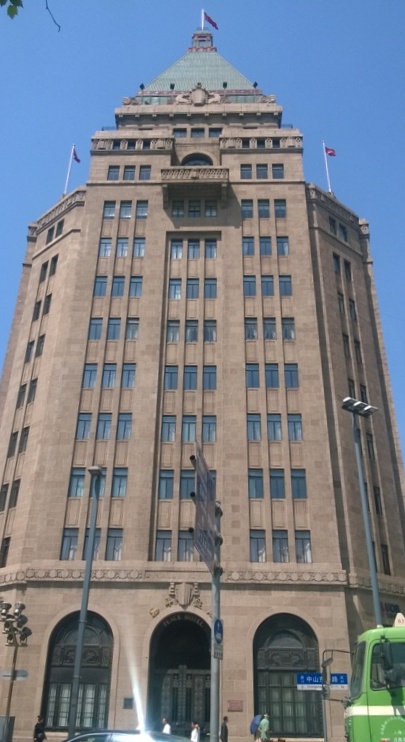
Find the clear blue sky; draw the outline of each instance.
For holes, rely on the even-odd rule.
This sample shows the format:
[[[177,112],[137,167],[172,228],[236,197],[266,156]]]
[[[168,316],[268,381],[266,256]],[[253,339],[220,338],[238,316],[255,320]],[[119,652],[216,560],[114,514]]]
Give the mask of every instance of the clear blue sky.
[[[332,187],[338,199],[370,222],[375,275],[396,408],[403,447],[405,440],[405,342],[402,324],[405,316],[405,252],[403,231],[405,154],[404,137],[405,107],[405,0],[205,0],[204,7],[220,27],[213,37],[220,54],[284,106],[284,122],[296,125],[304,134],[304,164],[306,180],[326,188],[322,140],[335,149],[338,157],[329,160]],[[45,0],[25,0],[26,6],[12,22],[0,8],[0,88],[1,94],[0,139],[0,367],[3,361],[15,303],[28,226],[59,199],[63,191],[71,145],[74,141],[82,164],[73,166],[70,189],[85,183],[89,167],[90,138],[97,129],[114,124],[114,108],[185,53],[193,32],[200,23],[202,2],[195,0],[49,0],[51,10],[62,28],[59,34],[45,8]]]

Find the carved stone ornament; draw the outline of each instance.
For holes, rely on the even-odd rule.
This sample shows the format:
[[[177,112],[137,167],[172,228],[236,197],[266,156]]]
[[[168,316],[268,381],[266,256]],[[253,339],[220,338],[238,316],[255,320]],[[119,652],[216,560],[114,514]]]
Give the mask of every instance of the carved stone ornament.
[[[187,92],[180,93],[175,97],[175,105],[184,104],[198,106],[202,106],[208,104],[221,102],[221,95],[207,90],[198,83],[196,87]]]

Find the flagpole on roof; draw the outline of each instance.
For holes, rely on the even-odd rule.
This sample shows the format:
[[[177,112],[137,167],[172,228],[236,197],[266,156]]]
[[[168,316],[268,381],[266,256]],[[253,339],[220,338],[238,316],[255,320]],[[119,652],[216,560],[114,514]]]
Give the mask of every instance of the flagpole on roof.
[[[204,30],[204,9],[202,9],[201,14],[201,30]]]
[[[328,189],[329,193],[332,193],[329,171],[327,159],[326,148],[325,141],[323,141],[323,147],[325,166],[327,179]]]
[[[67,175],[65,183],[65,188],[63,194],[64,197],[67,193],[71,170],[72,166],[73,156],[75,145],[73,144],[72,146],[70,155],[68,168]]]

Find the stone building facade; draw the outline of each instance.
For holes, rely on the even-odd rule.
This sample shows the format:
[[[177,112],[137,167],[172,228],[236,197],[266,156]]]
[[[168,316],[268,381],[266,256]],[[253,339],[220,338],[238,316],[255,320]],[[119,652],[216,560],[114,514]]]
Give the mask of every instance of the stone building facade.
[[[332,670],[349,672],[348,652],[360,630],[373,624],[373,609],[350,417],[340,408],[344,396],[370,401],[379,411],[361,425],[363,459],[384,619],[389,624],[397,607],[405,609],[405,574],[403,474],[373,278],[368,225],[332,195],[304,181],[301,131],[282,127],[282,107],[219,56],[209,32],[197,31],[185,56],[116,110],[116,130],[96,132],[91,144],[91,167],[87,185],[67,195],[29,227],[27,250],[1,387],[0,496],[1,559],[0,573],[3,601],[24,601],[33,633],[17,660],[29,677],[12,689],[16,740],[26,740],[39,710],[45,715],[49,739],[65,737],[91,502],[89,466],[103,467],[79,707],[79,727],[133,728],[138,724],[158,725],[165,714],[176,732],[187,735],[194,716],[206,728],[209,722],[211,577],[192,545],[194,471],[190,459],[198,440],[216,481],[216,496],[222,507],[222,612],[225,634],[221,679],[221,713],[228,715],[231,739],[246,739],[252,715],[270,710],[274,735],[298,740],[324,738],[319,693],[296,690],[296,673],[319,671],[324,649],[340,650]],[[328,703],[325,711],[330,741],[344,740],[341,704]],[[11,664],[10,649],[0,646],[2,668]],[[2,683],[0,703],[5,707],[8,687]]]

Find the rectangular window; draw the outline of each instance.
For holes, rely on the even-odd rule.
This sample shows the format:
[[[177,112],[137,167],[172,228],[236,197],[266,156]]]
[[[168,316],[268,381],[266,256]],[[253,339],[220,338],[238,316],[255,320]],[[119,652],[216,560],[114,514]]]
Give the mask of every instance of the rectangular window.
[[[282,334],[283,340],[295,340],[295,322],[294,318],[282,318]]]
[[[201,205],[199,200],[189,200],[188,205],[188,216],[191,218],[199,218],[201,214]]]
[[[126,181],[133,181],[135,178],[135,166],[129,165],[131,166],[124,166],[123,180]]]
[[[182,258],[183,252],[183,244],[182,240],[174,239],[172,239],[170,245],[170,258],[173,260],[177,260]]]
[[[88,340],[98,340],[101,338],[102,328],[102,318],[91,318],[89,326],[89,333]]]
[[[100,413],[98,419],[96,437],[99,440],[109,440],[111,435],[111,431],[112,417],[111,413]]]
[[[37,301],[34,306],[34,308],[32,320],[33,322],[37,320],[38,320],[40,313],[41,305],[41,301]]]
[[[164,390],[176,390],[178,386],[178,366],[168,366],[168,364],[165,368],[164,383]]]
[[[337,234],[337,227],[335,218],[329,217],[329,229],[330,233],[336,236]]]
[[[186,365],[184,368],[183,386],[184,390],[191,390],[193,391],[197,389],[197,366],[193,365]]]
[[[94,561],[100,559],[100,545],[101,529],[96,527],[94,534],[93,552],[92,557]],[[85,560],[87,559],[89,552],[89,538],[90,534],[89,529],[86,529],[85,534],[82,559]]]
[[[204,281],[204,299],[217,299],[217,278],[206,278]]]
[[[209,442],[211,443],[216,442],[216,429],[217,427],[216,416],[203,416],[202,423],[202,441],[206,443]]]
[[[196,416],[192,415],[183,415],[182,422],[182,442],[195,442],[196,438]]]
[[[217,240],[215,239],[206,239],[205,242],[205,258],[208,259],[216,259],[217,257]]]
[[[349,284],[352,280],[352,277],[351,264],[349,261],[345,260],[344,261],[344,267],[345,277],[348,283],[349,281]]]
[[[274,207],[275,217],[278,218],[285,218],[287,215],[286,199],[276,199],[274,202]]]
[[[181,298],[181,279],[170,279],[169,282],[169,299],[176,300],[180,300]]]
[[[111,254],[111,250],[112,242],[111,238],[101,238],[99,244],[99,257],[109,257]]]
[[[221,136],[222,132],[222,128],[212,127],[213,128],[209,128],[209,138],[216,138]]]
[[[191,129],[191,138],[204,138],[205,134],[205,129],[203,128],[198,128],[196,127]]]
[[[66,560],[71,561],[75,559],[76,555],[78,540],[78,528],[65,528],[63,532],[61,548],[60,556],[60,560]]]
[[[150,180],[151,174],[151,166],[146,165],[142,165],[139,169],[139,180]]]
[[[190,239],[189,241],[188,239],[188,251],[187,253],[188,259],[198,259],[200,255],[200,244],[199,240],[194,239]]]
[[[270,275],[264,275],[262,276],[261,277],[261,286],[262,296],[274,296],[274,277]]]
[[[56,237],[60,236],[63,232],[64,222],[64,220],[61,220],[57,223],[56,228],[55,237]]]
[[[137,219],[146,219],[148,215],[148,201],[146,200],[140,200],[136,202],[136,210],[135,215]]]
[[[54,226],[50,227],[47,232],[46,244],[48,244],[53,241],[54,237]]]
[[[71,473],[68,493],[68,497],[81,498],[84,494],[85,472],[85,468],[72,468]]]
[[[247,437],[248,441],[261,441],[261,418],[260,414],[247,414]]]
[[[374,486],[374,495],[375,511],[377,515],[382,515],[383,513],[382,505],[381,492],[380,487],[376,486]]]
[[[269,218],[270,216],[270,204],[268,199],[259,199],[258,202],[258,216],[261,218]]]
[[[11,509],[16,507],[19,493],[20,485],[20,480],[14,480],[11,487],[9,503],[9,508]]]
[[[19,453],[23,453],[26,451],[28,442],[29,432],[30,428],[28,427],[24,427],[21,433],[19,447],[18,451]]]
[[[52,298],[52,294],[48,294],[45,296],[43,310],[43,315],[45,315],[49,313],[51,305]]]
[[[348,232],[346,226],[342,225],[344,224],[339,223],[339,238],[345,242],[347,243],[348,241]]]
[[[180,473],[180,500],[189,500],[191,493],[195,493],[195,474],[194,470],[182,470]]]
[[[205,216],[211,218],[216,217],[217,215],[217,202],[213,200],[206,200],[205,203]]]
[[[121,498],[126,496],[127,488],[127,468],[114,468],[113,471],[112,487],[111,492],[111,497],[117,497]]]
[[[29,341],[27,345],[25,355],[24,362],[27,363],[31,361],[33,354],[34,347],[35,343],[34,341]]]
[[[209,365],[203,367],[203,390],[216,390],[217,386],[217,371],[216,366],[207,366]]]
[[[7,457],[9,458],[13,457],[16,451],[17,442],[18,438],[18,431],[14,431],[10,436],[9,444],[8,448]]]
[[[253,218],[253,200],[249,199],[242,199],[241,204],[241,212],[242,220],[250,218]]]
[[[354,380],[348,378],[348,386],[349,396],[352,396],[350,397],[355,398],[356,397],[355,384]],[[365,401],[367,400],[363,400],[361,401]]]
[[[131,201],[121,201],[120,204],[119,218],[122,219],[130,219],[131,217],[132,203]]]
[[[252,297],[256,296],[256,277],[251,275],[243,277],[243,295],[246,297]]]
[[[199,279],[195,278],[196,279],[189,279],[191,278],[187,279],[186,290],[186,298],[189,299],[198,299],[199,297]]]
[[[257,318],[245,318],[245,340],[258,340],[258,333]]]
[[[259,238],[260,248],[260,255],[263,256],[270,256],[272,253],[271,237],[269,236],[262,236]]]
[[[171,547],[172,535],[171,531],[167,530],[158,530],[156,534],[155,555],[155,561],[162,561],[166,562],[171,561]]]
[[[36,357],[40,357],[42,355],[44,346],[45,336],[46,335],[42,335],[38,338],[35,355]]]
[[[107,281],[107,277],[105,276],[98,276],[95,278],[94,291],[94,296],[97,297],[103,297],[106,295]]]
[[[172,217],[177,218],[185,217],[184,216],[184,201],[182,200],[176,200],[172,202]]]
[[[288,256],[289,254],[289,238],[286,236],[278,236],[277,239],[277,255],[280,256]]]
[[[269,363],[265,365],[265,378],[266,388],[279,388],[279,369],[277,363]]]
[[[184,128],[174,128],[173,131],[173,136],[176,138],[185,138],[187,135],[187,130]]]
[[[282,441],[282,428],[281,413],[269,413],[267,416],[267,436],[269,441]]]
[[[217,342],[217,325],[216,320],[204,320],[204,342]]]
[[[258,530],[250,530],[250,561],[253,562],[263,563],[266,562],[266,552],[265,535],[265,531],[257,529]]]
[[[271,499],[285,499],[285,482],[284,469],[270,469],[270,493]]]
[[[345,314],[345,308],[344,297],[342,293],[338,292],[337,296],[338,298],[338,302],[339,314],[342,316],[346,315]]]
[[[242,255],[245,256],[253,256],[254,254],[254,237],[243,237],[242,240]]]
[[[185,327],[185,343],[194,343],[198,341],[198,320],[186,320]]]
[[[180,324],[178,320],[168,320],[167,324],[166,341],[168,342],[175,343],[179,342]]]
[[[112,288],[111,295],[114,297],[121,297],[124,295],[125,281],[125,277],[123,276],[114,276],[112,282]]]
[[[343,345],[344,355],[346,358],[350,358],[350,352],[349,337],[345,334],[343,334],[342,337]]]
[[[30,383],[29,388],[27,400],[27,404],[33,403],[35,399],[37,387],[37,384],[38,380],[36,379],[32,379]]]
[[[257,164],[256,167],[256,178],[259,179],[267,179],[268,177],[268,165],[266,164]]]
[[[122,557],[123,541],[123,530],[116,528],[109,528],[107,531],[107,538],[105,558],[108,561],[121,561]]]
[[[132,424],[132,413],[119,413],[118,417],[117,434],[117,440],[129,440],[131,436]]]
[[[272,540],[273,562],[278,563],[288,563],[289,561],[288,538],[288,534],[287,530],[273,530],[272,535]]]
[[[7,565],[9,550],[10,549],[11,537],[5,537],[2,542],[0,552],[0,568],[4,568]]]
[[[97,364],[85,364],[83,373],[82,386],[84,388],[94,388],[96,383],[97,371]]]
[[[340,274],[341,270],[340,260],[340,256],[334,253],[333,254],[333,265],[334,271],[336,274]]]
[[[40,272],[39,283],[43,282],[46,278],[48,266],[48,262],[46,262],[41,265]]]
[[[280,164],[276,163],[278,164],[272,164],[272,178],[275,179],[284,179],[284,164]]]
[[[303,439],[302,418],[301,414],[295,413],[288,413],[288,436],[290,441],[302,441]]]
[[[291,478],[292,496],[294,500],[307,498],[306,475],[305,469],[291,469]]]
[[[134,237],[133,248],[133,257],[136,258],[143,258],[145,254],[145,238],[143,237],[136,237],[135,239]]]
[[[249,469],[248,476],[248,491],[249,499],[263,499],[263,469]]]
[[[355,356],[356,360],[359,365],[362,365],[362,356],[360,343],[358,340],[354,340],[354,346]]]
[[[383,569],[383,573],[387,575],[390,575],[391,573],[389,557],[389,552],[388,545],[382,544],[381,545],[381,552]]]
[[[259,388],[259,363],[252,363],[250,364],[246,364],[245,374],[246,380],[246,388]]]
[[[119,178],[119,166],[113,165],[114,166],[109,166],[108,169],[107,180],[112,181],[117,181]]]
[[[119,257],[127,257],[128,253],[128,238],[120,237],[117,240],[116,252],[116,256]]]
[[[115,341],[119,340],[120,334],[120,328],[121,322],[120,318],[109,318],[108,322],[107,331],[107,340],[115,340]]]
[[[173,470],[161,470],[159,477],[158,496],[159,500],[168,500],[173,498],[173,490],[174,474]]]
[[[286,389],[298,388],[299,386],[298,364],[294,363],[289,364],[285,364],[284,371],[285,381],[285,385]]]
[[[105,388],[110,388],[110,389],[114,388],[116,379],[116,364],[105,364],[104,366],[102,380],[102,387]]]
[[[312,563],[311,539],[309,531],[301,531],[297,530],[295,533],[295,537],[296,559],[297,563]]]
[[[187,531],[179,531],[178,542],[178,561],[187,562],[193,561],[194,553],[194,539],[193,534]]]
[[[368,456],[371,461],[375,461],[376,459],[374,445],[373,439],[373,435],[370,433],[366,433],[366,442],[367,446]]]
[[[126,389],[133,388],[135,385],[136,367],[136,363],[124,363],[122,369],[121,384],[121,388]]]
[[[276,321],[274,317],[263,317],[263,334],[264,340],[275,340],[277,337],[276,325]]]
[[[0,512],[4,512],[6,504],[7,497],[9,485],[7,484],[3,484],[0,490]]]
[[[242,164],[240,167],[240,175],[241,179],[251,179],[252,177],[252,165],[250,164]]]
[[[24,404],[26,392],[27,385],[25,384],[24,384],[20,386],[19,391],[17,397],[16,407],[17,409],[21,408]]]
[[[279,278],[279,286],[280,296],[291,296],[292,294],[292,280],[290,275],[280,275]]]
[[[142,290],[143,280],[142,276],[131,276],[130,280],[129,289],[129,297],[142,297]]]
[[[162,425],[161,438],[162,442],[174,442],[176,433],[176,416],[164,415],[162,419]]]
[[[357,321],[357,316],[356,305],[354,300],[349,299],[349,311],[350,317],[353,321]]]
[[[139,328],[139,318],[128,318],[126,323],[126,327],[125,340],[135,340],[138,338]]]
[[[115,201],[106,201],[104,202],[103,213],[103,218],[106,219],[113,219],[115,215],[115,208],[116,204]]]
[[[360,384],[360,399],[367,404],[368,404],[368,398],[367,389],[365,385]],[[355,397],[355,396],[354,392],[352,395],[350,392],[350,396]]]

